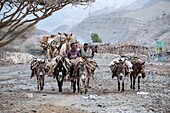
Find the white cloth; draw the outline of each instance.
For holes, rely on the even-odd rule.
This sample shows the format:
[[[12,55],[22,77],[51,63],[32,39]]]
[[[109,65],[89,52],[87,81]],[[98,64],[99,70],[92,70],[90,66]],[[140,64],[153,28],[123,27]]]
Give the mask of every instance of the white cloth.
[[[115,63],[119,63],[119,59],[120,60],[124,61],[126,65],[127,65],[129,69],[131,69],[133,65],[132,64],[132,63],[124,58],[117,58],[113,60],[112,60],[109,65],[110,66],[114,65]]]
[[[81,53],[82,57],[88,57],[86,58],[92,57],[92,50],[88,48],[86,52],[85,53],[84,49],[81,49]]]

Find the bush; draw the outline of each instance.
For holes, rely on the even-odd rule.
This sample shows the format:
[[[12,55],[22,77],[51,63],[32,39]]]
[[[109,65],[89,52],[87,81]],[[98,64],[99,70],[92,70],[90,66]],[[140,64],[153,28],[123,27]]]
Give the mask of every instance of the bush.
[[[99,34],[93,33],[91,35],[91,39],[93,43],[97,43],[95,42],[99,43],[102,43],[102,39],[97,35]]]

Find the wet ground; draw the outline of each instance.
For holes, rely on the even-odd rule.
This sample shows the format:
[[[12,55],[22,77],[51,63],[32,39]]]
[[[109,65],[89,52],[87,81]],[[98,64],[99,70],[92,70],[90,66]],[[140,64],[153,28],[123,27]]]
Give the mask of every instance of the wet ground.
[[[125,85],[125,93],[117,92],[117,78],[112,79],[110,70],[108,66],[112,59],[117,57],[110,54],[96,54],[95,59],[99,65],[99,69],[96,70],[94,78],[90,82],[91,87],[86,95],[82,95],[78,93],[72,93],[70,86],[70,82],[64,82],[63,92],[59,94],[56,80],[51,77],[46,77],[45,82],[45,86],[43,91],[37,91],[36,82],[35,78],[30,79],[30,73],[29,64],[17,65],[1,66],[0,69],[0,113],[14,113],[18,112],[23,113],[170,113],[170,74],[169,70],[170,68],[170,64],[166,63],[147,63],[146,68],[147,74],[146,78],[141,81],[141,90],[130,90],[130,81],[128,77],[126,78]]]

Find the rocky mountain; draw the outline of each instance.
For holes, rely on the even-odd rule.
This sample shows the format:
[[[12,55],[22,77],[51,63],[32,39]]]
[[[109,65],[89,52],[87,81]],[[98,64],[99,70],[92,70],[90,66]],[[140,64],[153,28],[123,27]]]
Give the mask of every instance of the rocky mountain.
[[[157,40],[167,42],[167,43],[170,47],[170,21],[169,21],[170,19],[170,15],[166,15],[165,12],[163,15],[159,17],[154,20],[147,22],[147,24],[143,26],[143,27],[139,29],[129,37],[129,41],[130,39],[133,43],[137,42],[138,43],[144,43],[148,45],[148,46],[151,45],[151,46],[155,44]]]
[[[50,34],[50,33],[44,30],[39,29],[35,29],[35,32],[34,30],[33,35],[45,35]]]
[[[85,19],[79,24],[71,30],[73,33],[83,38],[87,41],[90,41],[90,34],[92,33],[96,33],[102,38],[103,42],[109,43],[112,42],[112,43],[125,42],[130,40],[130,42],[140,42],[142,36],[142,40],[145,36],[145,41],[144,39],[142,43],[146,42],[147,40],[151,40],[154,38],[161,39],[160,35],[158,35],[162,33],[165,34],[164,32],[168,32],[170,26],[169,25],[170,5],[170,1],[168,0],[136,0],[134,3],[126,7],[122,7],[118,10],[117,11],[113,10],[113,12],[108,13],[104,13],[105,8],[103,11],[97,13],[97,15],[93,14],[89,17]]]
[[[70,27],[74,26],[74,25],[78,24],[84,20],[84,19],[93,14],[95,15],[98,14],[97,12],[99,12],[100,15],[103,10],[104,12],[102,13],[108,13],[113,11],[113,9],[116,10],[121,7],[126,6],[127,6],[136,0],[106,0],[108,1],[102,0],[95,0],[95,2],[87,6],[85,5],[79,5],[75,6],[69,5],[60,10],[56,12],[51,16],[50,17],[45,19],[41,21],[37,24],[37,28],[43,29],[51,33],[52,32],[57,30],[58,28],[60,31],[60,28],[66,25]],[[67,28],[63,30],[66,30],[67,32]]]
[[[129,9],[134,10],[144,8],[148,8],[155,5],[159,2],[169,2],[169,0],[136,0],[134,3],[127,6],[120,8],[123,9]]]
[[[71,26],[67,25],[62,25],[58,27],[50,32],[50,33],[55,34],[57,34],[59,32],[69,32],[71,30]]]

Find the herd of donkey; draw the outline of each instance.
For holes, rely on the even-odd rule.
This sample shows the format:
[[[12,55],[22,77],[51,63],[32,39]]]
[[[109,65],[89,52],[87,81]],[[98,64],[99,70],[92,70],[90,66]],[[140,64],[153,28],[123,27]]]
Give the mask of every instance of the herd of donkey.
[[[44,83],[45,75],[47,75],[56,79],[57,80],[59,92],[62,92],[62,87],[65,80],[71,81],[71,87],[74,93],[77,91],[81,94],[86,94],[89,87],[89,80],[94,76],[95,68],[99,68],[96,62],[93,58],[90,58],[78,57],[74,59],[70,59],[66,58],[68,50],[70,50],[70,44],[74,42],[77,46],[77,48],[82,48],[82,45],[78,42],[76,38],[73,34],[65,33],[59,33],[56,35],[51,35],[43,36],[41,42],[41,46],[45,52],[45,58],[32,58],[30,68],[32,72],[31,75],[31,79],[34,75],[35,76],[37,80],[37,89],[42,91],[44,86]],[[130,75],[130,79],[131,83],[130,87],[134,90],[135,88],[135,82],[137,77],[138,87],[139,90],[140,88],[140,79],[145,77],[145,72],[144,68],[145,66],[145,62],[140,61],[139,59],[135,57],[131,58],[127,58],[126,56],[122,56],[122,57],[114,59],[113,60],[109,65],[112,72],[112,76],[110,77],[117,77],[118,83],[118,91],[124,92],[124,80],[126,76]],[[97,48],[90,48],[93,49],[95,53],[96,51],[97,53]],[[70,78],[70,73],[72,70],[72,75]]]

